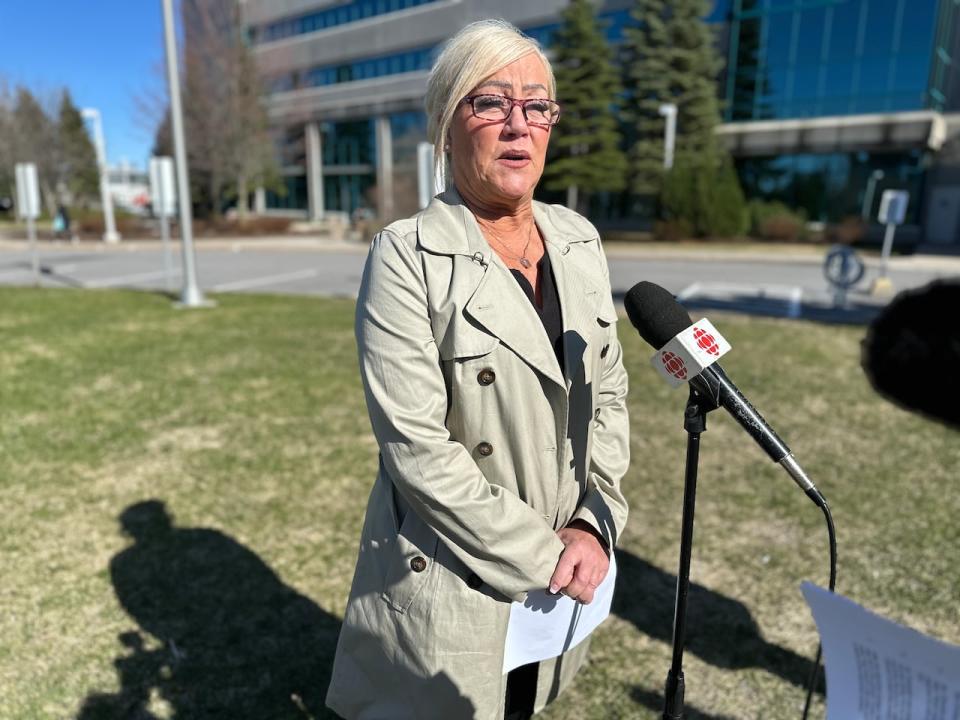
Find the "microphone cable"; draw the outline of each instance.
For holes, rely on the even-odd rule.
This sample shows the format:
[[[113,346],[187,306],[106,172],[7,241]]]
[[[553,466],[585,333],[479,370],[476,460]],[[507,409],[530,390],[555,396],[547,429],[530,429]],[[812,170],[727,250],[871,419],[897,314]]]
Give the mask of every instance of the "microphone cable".
[[[821,508],[826,519],[829,541],[830,565],[829,590],[832,594],[835,590],[837,567],[837,554],[836,535],[834,523],[830,509],[824,497],[814,488],[807,492],[808,496]],[[802,720],[807,720],[809,709],[819,673],[822,650],[822,643],[818,643],[816,655],[812,671],[809,679],[807,692],[802,716]]]

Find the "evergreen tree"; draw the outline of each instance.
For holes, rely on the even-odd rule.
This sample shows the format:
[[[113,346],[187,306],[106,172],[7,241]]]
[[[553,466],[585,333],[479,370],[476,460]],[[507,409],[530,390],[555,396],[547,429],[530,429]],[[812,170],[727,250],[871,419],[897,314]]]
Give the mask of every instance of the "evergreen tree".
[[[620,86],[618,75],[613,65],[611,50],[598,23],[592,4],[587,0],[572,0],[563,12],[561,25],[555,35],[553,65],[557,83],[557,95],[561,102],[561,118],[550,144],[551,158],[544,171],[545,187],[552,190],[568,190],[568,206],[574,209],[583,204],[583,195],[594,192],[622,190],[625,184],[626,159],[619,149],[620,137],[615,109]]]
[[[663,103],[674,103],[677,107],[677,131],[676,142],[678,151],[696,154],[712,153],[715,149],[714,130],[720,120],[716,80],[722,64],[714,45],[713,32],[702,19],[709,11],[707,0],[678,0],[668,3],[661,0],[638,0],[632,14],[640,27],[627,29],[629,106],[628,117],[635,129],[637,142],[631,155],[632,190],[640,195],[659,191],[663,159],[664,119],[658,111]]]
[[[667,23],[667,3],[663,0],[638,0],[630,16],[638,22],[638,27],[625,27],[625,47],[627,58],[626,78],[627,102],[625,118],[630,126],[629,141],[629,163],[630,189],[633,194],[641,196],[655,196],[660,190],[663,171],[665,121],[659,112],[660,105],[673,101],[672,61]]]
[[[715,138],[715,128],[720,122],[720,105],[717,96],[717,77],[722,65],[715,46],[713,32],[703,19],[710,9],[707,0],[638,0],[632,14],[640,27],[627,29],[628,79],[628,106],[626,116],[632,126],[633,144],[630,159],[631,189],[636,195],[659,198],[661,214],[669,219],[682,218],[690,222],[699,235],[727,235],[741,233],[746,217],[742,193],[728,155]],[[658,109],[667,102],[677,106],[675,168],[663,178],[664,121]],[[721,199],[731,207],[717,207]]]
[[[74,200],[84,200],[97,197],[99,190],[99,173],[94,145],[86,128],[80,111],[73,102],[69,91],[64,90],[61,100],[57,133],[58,137],[57,154],[57,187],[68,191]]]
[[[23,87],[17,87],[15,106],[12,113],[14,162],[31,162],[37,165],[38,182],[42,200],[49,214],[53,215],[56,209],[56,127],[41,105],[29,90]]]

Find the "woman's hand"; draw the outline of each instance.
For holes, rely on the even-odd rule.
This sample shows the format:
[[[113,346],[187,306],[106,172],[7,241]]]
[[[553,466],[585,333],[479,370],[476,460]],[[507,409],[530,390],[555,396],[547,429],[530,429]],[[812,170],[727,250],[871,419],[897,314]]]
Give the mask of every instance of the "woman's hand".
[[[609,568],[609,558],[604,545],[593,528],[584,520],[576,520],[556,533],[565,546],[551,579],[549,589],[552,594],[561,590],[566,595],[585,604],[590,603],[593,599],[595,590],[605,577]]]

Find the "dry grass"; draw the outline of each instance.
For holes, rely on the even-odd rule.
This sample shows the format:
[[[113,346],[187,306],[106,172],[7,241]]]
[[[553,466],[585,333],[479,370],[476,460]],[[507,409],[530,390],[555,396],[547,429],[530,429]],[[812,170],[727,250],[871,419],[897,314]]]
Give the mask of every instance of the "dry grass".
[[[225,296],[213,311],[173,311],[165,298],[142,294],[1,289],[0,371],[0,557],[6,580],[0,587],[0,718],[304,718],[292,695],[315,717],[324,718],[321,699],[355,558],[355,544],[376,460],[355,368],[351,303],[303,298]],[[874,396],[858,368],[860,330],[728,316],[714,319],[735,347],[725,367],[787,441],[834,507],[840,542],[839,589],[865,605],[950,642],[960,641],[957,588],[960,445],[957,434],[899,410]],[[688,718],[798,718],[816,634],[797,587],[803,578],[826,583],[826,540],[820,513],[728,418],[713,414],[703,437],[686,672]],[[669,653],[685,439],[680,418],[685,395],[663,386],[646,364],[649,351],[625,323],[621,330],[632,380],[633,466],[624,483],[634,507],[622,550],[615,614],[596,634],[591,664],[569,693],[543,715],[547,720],[658,718]]]

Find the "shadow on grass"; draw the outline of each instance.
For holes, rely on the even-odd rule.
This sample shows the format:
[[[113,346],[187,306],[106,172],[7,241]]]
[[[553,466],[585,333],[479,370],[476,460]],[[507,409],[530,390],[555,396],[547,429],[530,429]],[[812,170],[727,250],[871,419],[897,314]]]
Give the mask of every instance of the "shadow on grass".
[[[716,667],[731,669],[757,667],[780,677],[798,687],[806,688],[813,665],[812,660],[764,640],[748,608],[739,602],[691,582],[688,601],[685,651]],[[614,598],[612,612],[631,622],[643,633],[671,645],[674,604],[676,589],[676,576],[665,572],[627,551],[617,550],[618,591]],[[817,689],[822,695],[824,691],[822,678]],[[663,672],[664,679],[670,666],[665,666]]]
[[[120,634],[119,641],[127,650],[114,661],[121,689],[114,694],[92,693],[84,701],[78,716],[80,720],[131,718],[149,720],[156,717],[147,709],[152,696],[165,702],[173,718],[336,718],[323,705],[341,621],[283,582],[255,553],[217,529],[175,527],[162,501],[152,500],[131,505],[120,516],[121,527],[135,542],[111,560],[110,573],[120,605],[139,624],[139,630]],[[158,649],[146,648],[145,633],[163,643]]]

